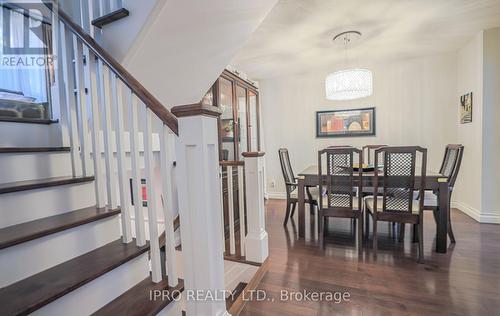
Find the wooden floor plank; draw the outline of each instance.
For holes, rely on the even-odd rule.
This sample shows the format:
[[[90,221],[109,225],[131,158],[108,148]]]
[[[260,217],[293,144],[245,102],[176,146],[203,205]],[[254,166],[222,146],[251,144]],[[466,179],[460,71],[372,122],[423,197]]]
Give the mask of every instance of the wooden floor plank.
[[[424,222],[424,264],[417,264],[417,244],[411,242],[411,228],[407,227],[404,242],[398,242],[397,235],[388,224],[379,224],[379,242],[378,257],[374,258],[371,248],[371,237],[365,244],[362,255],[358,258],[353,227],[349,219],[330,219],[325,244],[325,250],[321,250],[315,233],[316,225],[313,214],[306,232],[306,238],[298,238],[297,218],[284,227],[285,202],[281,200],[268,200],[266,204],[266,228],[269,238],[269,269],[256,289],[265,291],[268,299],[263,301],[251,300],[246,303],[240,315],[408,315],[485,315],[498,313],[500,309],[500,299],[498,292],[500,281],[500,226],[491,224],[480,224],[456,209],[452,209],[452,221],[457,243],[450,244],[446,254],[439,254],[434,251],[435,234],[436,228],[431,212],[426,212]],[[350,300],[337,303],[325,300],[313,301],[292,299],[281,300],[281,291],[298,292],[305,291],[350,293]]]

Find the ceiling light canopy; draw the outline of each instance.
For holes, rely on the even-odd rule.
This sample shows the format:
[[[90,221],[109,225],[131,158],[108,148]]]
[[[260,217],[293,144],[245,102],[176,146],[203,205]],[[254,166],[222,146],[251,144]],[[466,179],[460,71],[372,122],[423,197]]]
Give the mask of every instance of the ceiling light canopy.
[[[325,80],[325,84],[326,98],[330,100],[351,100],[366,97],[372,95],[373,91],[372,71],[365,69],[348,69],[334,72],[328,75]],[[357,41],[361,37],[361,33],[357,31],[346,31],[337,35],[332,39],[336,43],[341,43],[347,48],[353,41]]]

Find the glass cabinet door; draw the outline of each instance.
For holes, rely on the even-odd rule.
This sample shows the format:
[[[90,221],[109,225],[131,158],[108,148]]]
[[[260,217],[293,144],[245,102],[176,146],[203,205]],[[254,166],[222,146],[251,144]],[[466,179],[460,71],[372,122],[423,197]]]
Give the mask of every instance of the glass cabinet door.
[[[248,142],[247,123],[247,93],[246,89],[236,84],[237,116],[237,127],[236,131],[238,135],[237,136],[237,143],[236,141],[237,147],[239,160],[243,160],[242,153],[248,151],[248,145],[247,147]]]
[[[255,92],[250,89],[248,94],[249,100],[249,130],[248,132],[250,136],[249,139],[250,144],[249,151],[260,151],[259,134],[258,109],[258,100],[257,96]]]
[[[219,105],[222,112],[220,119],[220,128],[219,132],[222,144],[221,147],[220,159],[226,161],[231,161],[235,160],[235,148],[234,144],[235,130],[233,99],[233,83],[225,78],[221,78],[218,80],[219,84]]]

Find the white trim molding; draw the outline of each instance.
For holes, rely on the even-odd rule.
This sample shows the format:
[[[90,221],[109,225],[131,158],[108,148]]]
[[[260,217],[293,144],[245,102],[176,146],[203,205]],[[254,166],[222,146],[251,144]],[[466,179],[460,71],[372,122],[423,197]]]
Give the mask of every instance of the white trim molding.
[[[473,219],[480,223],[500,224],[500,214],[490,213],[482,213],[478,210],[462,202],[458,201],[452,201],[451,206],[452,208],[456,208],[458,209]]]
[[[266,198],[269,199],[286,199],[286,192],[267,192],[266,194]]]

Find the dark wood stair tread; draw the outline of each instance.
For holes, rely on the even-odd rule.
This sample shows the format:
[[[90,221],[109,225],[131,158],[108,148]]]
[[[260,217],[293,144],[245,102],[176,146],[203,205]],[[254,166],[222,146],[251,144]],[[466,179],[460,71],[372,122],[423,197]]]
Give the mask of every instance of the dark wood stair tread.
[[[85,182],[89,182],[94,180],[94,176],[79,177],[65,176],[57,177],[40,179],[23,181],[13,182],[8,183],[0,184],[0,194],[7,193],[36,189],[49,187],[63,185],[79,183]]]
[[[60,120],[43,119],[29,118],[7,117],[0,117],[0,122],[20,123],[29,124],[40,124],[47,125],[60,122],[58,121]]]
[[[0,153],[26,153],[45,152],[68,152],[70,151],[70,147],[0,147]]]
[[[120,8],[103,16],[93,20],[91,24],[97,27],[100,28],[105,25],[113,22],[126,17],[129,16],[129,11],[124,8]]]
[[[117,240],[78,257],[72,259],[8,286],[0,289],[0,303],[2,314],[11,315],[29,314],[76,289],[92,281],[102,275],[135,258],[149,250],[149,243],[141,247],[137,247],[134,240],[127,244],[123,244],[120,238]]]
[[[81,225],[116,215],[120,213],[120,209],[113,210],[104,208],[99,209],[95,207],[89,207],[87,208],[81,209],[28,222],[10,226],[0,229],[0,249],[6,248],[18,244],[42,237]]]
[[[180,295],[180,292],[184,290],[184,283],[182,279],[179,279],[178,285],[172,288],[168,286],[168,280],[165,276],[162,281],[158,283],[154,283],[151,281],[151,277],[148,277],[106,305],[95,313],[92,315],[105,316],[103,315],[137,316],[156,315],[171,302]],[[168,291],[168,296],[163,299],[159,296],[156,300],[150,298],[151,293],[156,290]]]

